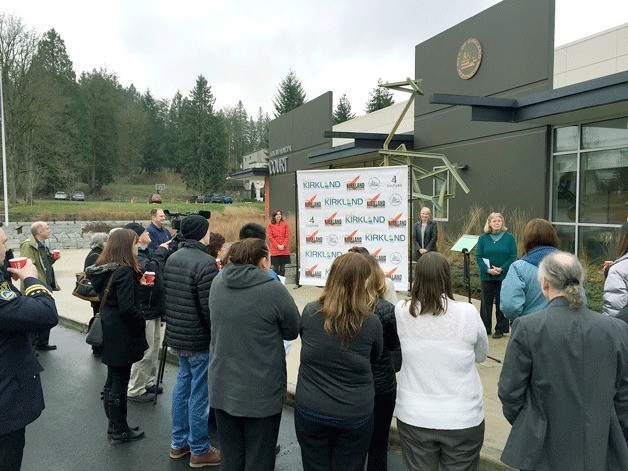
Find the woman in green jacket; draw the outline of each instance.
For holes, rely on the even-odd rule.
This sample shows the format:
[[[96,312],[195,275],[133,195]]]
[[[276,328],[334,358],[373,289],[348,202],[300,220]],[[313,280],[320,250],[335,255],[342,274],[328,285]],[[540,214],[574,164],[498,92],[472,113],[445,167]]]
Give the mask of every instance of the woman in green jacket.
[[[500,309],[500,293],[502,281],[505,277],[510,266],[517,259],[517,246],[513,235],[508,233],[501,213],[491,213],[488,217],[484,229],[484,234],[480,236],[476,250],[475,256],[480,272],[482,296],[480,313],[488,335],[491,334],[493,304],[496,309],[496,321],[495,332],[492,336],[497,339],[502,338],[504,334],[509,332],[509,321],[505,318]]]

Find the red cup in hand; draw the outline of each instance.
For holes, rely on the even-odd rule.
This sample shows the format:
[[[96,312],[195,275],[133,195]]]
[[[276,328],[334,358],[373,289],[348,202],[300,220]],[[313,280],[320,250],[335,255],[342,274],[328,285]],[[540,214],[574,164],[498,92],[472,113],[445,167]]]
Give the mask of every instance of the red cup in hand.
[[[56,249],[55,248],[52,252],[53,254],[53,258],[56,260],[60,258],[60,250]]]
[[[27,257],[17,257],[9,260],[10,267],[18,269],[22,268],[26,265],[27,261]],[[12,274],[12,277],[15,281],[19,279],[18,275]]]
[[[155,272],[148,271],[144,273],[145,277],[145,281],[147,285],[153,285],[154,283],[155,276]]]

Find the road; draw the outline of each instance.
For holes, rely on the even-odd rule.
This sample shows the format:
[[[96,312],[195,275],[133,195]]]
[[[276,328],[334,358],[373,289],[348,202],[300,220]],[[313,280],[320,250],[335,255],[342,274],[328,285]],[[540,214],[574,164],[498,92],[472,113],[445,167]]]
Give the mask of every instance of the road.
[[[164,380],[164,393],[158,397],[157,405],[129,403],[129,424],[140,425],[146,433],[146,437],[136,442],[112,445],[106,439],[106,418],[99,396],[106,377],[106,366],[91,354],[91,349],[84,341],[84,334],[59,326],[52,330],[50,342],[59,346],[58,350],[40,353],[39,359],[45,370],[41,375],[46,405],[41,417],[26,428],[26,445],[22,471],[135,471],[186,470],[190,469],[186,458],[176,460],[169,458],[170,434],[171,422],[170,417],[172,388],[176,378],[177,366],[166,364]],[[299,446],[294,432],[293,409],[285,405],[278,442],[281,446],[275,469],[279,471],[297,471],[302,469]],[[389,453],[389,471],[402,471],[401,457],[398,452],[391,449]],[[221,448],[216,436],[212,433],[212,445]]]

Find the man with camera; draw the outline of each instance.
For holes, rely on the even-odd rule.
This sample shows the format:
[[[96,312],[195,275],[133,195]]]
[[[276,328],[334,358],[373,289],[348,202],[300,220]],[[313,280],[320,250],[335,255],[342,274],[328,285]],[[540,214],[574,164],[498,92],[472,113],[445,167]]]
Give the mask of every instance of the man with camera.
[[[209,222],[205,217],[197,214],[187,216],[181,221],[180,226],[178,249],[166,261],[164,272],[166,327],[166,338],[171,352],[179,358],[179,372],[173,392],[171,448],[169,457],[177,459],[190,454],[190,467],[212,466],[220,464],[220,452],[211,446],[208,429],[208,413],[209,409],[208,384],[209,349],[211,334],[208,300],[211,284],[218,272],[216,261],[207,251],[210,234]]]

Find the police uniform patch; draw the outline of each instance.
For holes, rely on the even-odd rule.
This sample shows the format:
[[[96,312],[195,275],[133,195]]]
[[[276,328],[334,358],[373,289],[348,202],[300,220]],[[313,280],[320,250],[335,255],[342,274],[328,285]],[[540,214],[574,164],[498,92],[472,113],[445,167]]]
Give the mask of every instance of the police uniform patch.
[[[0,299],[5,301],[9,301],[16,298],[18,294],[11,290],[10,286],[9,286],[8,282],[5,281],[0,283]]]

